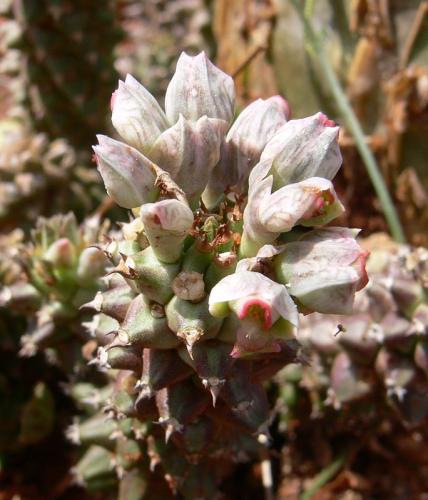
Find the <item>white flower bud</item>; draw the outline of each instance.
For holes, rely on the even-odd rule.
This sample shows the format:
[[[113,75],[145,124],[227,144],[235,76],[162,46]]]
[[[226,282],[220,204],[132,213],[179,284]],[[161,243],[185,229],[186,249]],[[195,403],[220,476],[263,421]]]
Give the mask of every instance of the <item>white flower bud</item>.
[[[146,204],[141,207],[141,216],[147,237],[154,252],[159,260],[166,263],[172,263],[178,260],[182,251],[182,243],[193,223],[193,214],[189,207],[183,203],[175,199],[169,199],[153,203]]]
[[[106,188],[107,192],[117,204],[125,208],[134,208],[139,206],[144,203],[150,202],[155,200],[157,193],[155,186],[156,176],[154,169],[153,163],[144,156],[138,151],[130,146],[102,135],[97,135],[99,145],[93,147],[97,161],[98,168]]]
[[[304,180],[311,177],[323,177],[330,180],[334,178],[341,165],[342,161],[338,143],[338,135],[339,127],[322,113],[318,113],[313,116],[297,120],[291,120],[281,127],[267,144],[261,156],[261,160],[272,159],[272,168],[271,172],[274,178],[274,187],[277,189],[287,184]]]
[[[278,281],[289,284],[289,293],[298,298],[301,304],[309,310],[329,314],[347,314],[351,313],[355,293],[367,284],[368,279],[365,267],[365,263],[368,253],[359,246],[355,239],[357,231],[346,228],[335,227],[317,230],[309,232],[298,241],[284,245],[283,253],[275,259]]]
[[[205,116],[194,122],[187,120],[180,114],[178,122],[166,131],[158,138],[148,156],[163,169],[169,172],[174,181],[181,187],[190,200],[199,196],[205,188],[212,170],[218,162],[220,153],[220,145],[227,126],[223,120],[211,119]]]
[[[114,93],[111,100],[112,110],[112,122],[119,135],[129,144],[145,153],[153,144],[156,139],[168,126],[165,114],[153,96],[134,78],[128,74],[124,83],[120,80],[118,89]]]
[[[196,121],[203,116],[221,119],[229,122],[233,119],[235,93],[233,79],[211,63],[204,52],[192,57],[183,52],[177,63],[176,71],[166,91],[165,104],[166,115],[170,124],[174,124],[181,114],[187,119]]]

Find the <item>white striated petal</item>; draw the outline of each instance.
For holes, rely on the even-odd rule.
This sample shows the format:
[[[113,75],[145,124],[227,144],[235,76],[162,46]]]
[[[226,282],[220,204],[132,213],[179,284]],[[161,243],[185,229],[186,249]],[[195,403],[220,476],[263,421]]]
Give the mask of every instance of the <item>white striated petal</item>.
[[[156,226],[159,231],[171,232],[179,234],[186,233],[193,223],[194,218],[191,209],[183,203],[174,199],[169,199],[153,203],[149,203],[142,206],[140,211],[141,217],[145,226],[152,225]]]
[[[178,122],[172,127],[165,131],[157,140],[148,156],[165,170],[169,172],[175,181],[184,191],[189,198],[199,196],[205,188],[212,171],[219,159],[221,141],[228,124],[222,120],[212,119],[204,117],[193,123],[180,115]]]
[[[112,121],[113,125],[121,137],[128,143],[145,153],[152,145],[156,139],[168,126],[166,116],[153,96],[134,78],[130,75],[127,75],[125,82],[120,81],[119,86],[113,95],[112,100]]]
[[[144,203],[151,202],[156,198],[157,192],[155,185],[156,176],[153,163],[135,149],[123,143],[102,135],[97,135],[99,145],[93,147],[96,156],[98,169],[102,178],[108,194],[112,197],[117,204],[125,208],[134,208]]]
[[[278,190],[262,201],[259,210],[259,214],[260,222],[266,230],[273,232],[285,232],[289,231],[296,225],[301,222],[305,222],[310,225],[317,224],[326,223],[342,213],[344,209],[338,200],[333,185],[329,180],[318,177],[314,177],[301,182],[285,186]]]
[[[342,162],[338,141],[338,127],[322,113],[318,113],[310,117],[289,121],[279,129],[267,144],[261,156],[261,161],[270,158],[273,162],[272,173],[274,177],[274,185],[276,189],[288,184],[301,181],[315,176],[333,179],[340,167]]]
[[[367,283],[367,277],[365,267],[367,252],[362,249],[354,239],[354,232],[345,228],[328,228],[321,230],[310,232],[299,240],[285,245],[283,253],[278,257],[276,264],[277,276],[281,282],[288,282],[290,294],[299,298],[303,305],[314,311],[335,314],[346,314],[351,313],[355,292]]]
[[[181,114],[187,119],[196,121],[203,116],[221,119],[229,122],[233,119],[235,93],[233,79],[214,65],[203,52],[194,57],[189,56],[183,52],[178,60],[175,73],[166,91],[165,104],[166,115],[170,124],[174,124]]]

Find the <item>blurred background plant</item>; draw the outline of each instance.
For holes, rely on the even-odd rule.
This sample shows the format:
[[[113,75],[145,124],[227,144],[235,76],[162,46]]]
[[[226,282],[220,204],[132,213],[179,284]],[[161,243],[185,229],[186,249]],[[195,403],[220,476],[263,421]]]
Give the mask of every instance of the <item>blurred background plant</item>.
[[[104,195],[99,186],[98,177],[90,160],[90,146],[100,128],[108,131],[108,103],[117,75],[114,70],[114,49],[123,37],[115,19],[115,3],[109,0],[100,1],[95,10],[87,2],[61,1],[36,3],[29,0],[3,0],[0,6],[0,53],[1,57],[0,76],[1,113],[0,130],[0,193],[1,199],[0,218],[2,229],[17,227],[28,229],[35,221],[38,215],[50,215],[72,209],[80,219],[100,203]]]
[[[52,476],[56,480],[53,496],[68,492],[73,451],[62,437],[74,414],[90,416],[99,435],[80,439],[86,450],[75,472],[84,484],[105,486],[104,495],[116,482],[110,458],[128,455],[108,439],[109,434],[127,436],[126,421],[114,430],[97,417],[114,389],[108,375],[96,375],[85,367],[95,345],[89,331],[102,337],[111,326],[104,316],[82,328],[87,310],[78,308],[92,292],[110,284],[79,283],[78,266],[86,244],[104,244],[108,226],[95,227],[106,212],[114,221],[127,219],[123,212],[112,212],[90,157],[96,131],[110,131],[108,103],[118,75],[133,74],[160,100],[163,96],[180,50],[206,51],[223,70],[235,77],[238,110],[254,100],[280,93],[288,99],[294,119],[322,110],[342,125],[340,140],[344,163],[335,185],[347,209],[340,224],[362,228],[364,237],[389,228],[348,121],[325,75],[325,66],[314,50],[296,6],[301,8],[317,34],[330,65],[357,118],[395,204],[409,244],[428,246],[428,41],[428,2],[419,0],[326,0],[294,2],[290,0],[102,0],[95,9],[88,2],[65,0],[1,0],[0,29],[0,323],[2,416],[1,423],[2,482],[6,491],[36,498],[47,494]],[[278,498],[297,498],[307,489],[307,499],[315,492],[324,498],[385,496],[411,498],[426,490],[426,402],[421,394],[427,391],[425,332],[408,330],[426,322],[422,298],[418,308],[409,305],[415,293],[426,295],[426,276],[422,270],[426,250],[398,245],[384,238],[372,245],[373,284],[358,300],[358,314],[353,319],[308,317],[303,333],[311,365],[289,367],[268,390],[282,398],[272,430],[274,448],[281,452],[281,472],[277,474]],[[32,453],[46,460],[46,450],[65,464],[42,477],[41,468],[27,460],[23,469],[18,464]],[[51,246],[60,252],[73,248],[72,270],[53,260]],[[38,219],[70,211],[84,224],[80,228],[72,216]],[[252,471],[257,485],[260,472],[257,463]],[[140,479],[131,477],[128,491]],[[18,359],[18,352],[36,355]],[[76,439],[76,425],[68,435]],[[381,476],[400,478],[391,482]]]
[[[305,317],[297,338],[305,348],[309,362],[308,366],[290,365],[278,374],[280,429],[290,438],[283,452],[283,491],[291,491],[295,488],[306,488],[313,493],[324,484],[316,481],[312,484],[303,480],[309,469],[326,468],[325,483],[341,469],[345,469],[334,483],[325,489],[325,494],[336,495],[344,489],[357,495],[375,491],[380,496],[389,495],[393,497],[412,498],[426,488],[426,461],[428,400],[427,393],[428,379],[427,350],[428,317],[427,274],[428,251],[422,247],[414,248],[394,243],[385,235],[375,234],[363,242],[371,252],[367,268],[371,277],[369,285],[357,296],[354,316],[334,316],[311,314]],[[340,458],[340,466],[328,474],[328,465]],[[387,477],[380,478],[382,467],[390,471]],[[316,444],[311,451],[304,444],[306,440]],[[421,468],[420,473],[413,470],[416,462]]]

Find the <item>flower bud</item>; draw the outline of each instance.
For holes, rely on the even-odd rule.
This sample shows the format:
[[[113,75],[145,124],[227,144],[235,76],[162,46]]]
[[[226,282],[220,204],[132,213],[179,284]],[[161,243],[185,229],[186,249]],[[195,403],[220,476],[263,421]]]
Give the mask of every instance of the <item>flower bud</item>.
[[[168,263],[176,262],[180,257],[182,250],[182,243],[194,221],[193,214],[189,207],[175,199],[169,199],[154,203],[146,204],[141,207],[141,218],[144,224],[146,234],[154,252],[160,261]]]
[[[91,247],[83,250],[79,257],[77,272],[77,277],[80,285],[84,286],[92,283],[104,274],[108,260],[103,252],[97,248]]]
[[[198,197],[206,187],[212,170],[218,162],[220,153],[220,146],[227,124],[223,120],[211,119],[205,116],[194,122],[187,120],[181,114],[177,123],[162,134],[157,140],[149,154],[150,158],[164,169],[170,173],[174,180],[184,191],[189,199]]]
[[[333,186],[331,182],[320,177],[315,177],[296,183],[287,185],[265,198],[261,204],[259,211],[260,222],[267,231],[280,233],[289,231],[296,225],[300,224],[306,226],[311,226],[325,224],[342,213],[345,209],[338,199]]]
[[[204,115],[210,118],[218,118],[229,122],[233,119],[235,94],[233,79],[211,63],[204,52],[192,57],[183,52],[178,60],[175,73],[166,91],[165,104],[166,115],[170,124],[174,124],[181,114],[187,119],[196,121]]]
[[[264,245],[273,242],[281,233],[290,231],[294,226],[299,224],[309,226],[323,224],[328,222],[342,213],[344,209],[337,197],[331,181],[320,177],[316,177],[284,186],[271,194],[273,178],[271,175],[267,176],[272,160],[263,160],[254,168],[249,178],[249,193],[248,202],[244,212],[244,232],[241,244],[241,256],[253,256]]]
[[[214,316],[223,316],[228,314],[228,310],[223,307],[228,304],[229,311],[233,310],[240,320],[247,317],[255,323],[262,329],[269,329],[281,316],[294,325],[298,325],[298,318],[297,309],[284,286],[274,282],[262,274],[249,271],[242,271],[225,277],[211,290],[209,301],[209,311]]]
[[[134,78],[128,74],[124,82],[120,81],[119,86],[112,96],[111,104],[112,106],[112,122],[115,128],[124,141],[141,151],[145,152],[150,148],[157,138],[168,126],[165,114],[153,96]]]
[[[272,159],[272,175],[273,173],[275,189],[290,183],[297,182],[313,177],[323,177],[330,180],[334,178],[341,165],[342,161],[338,143],[338,135],[339,127],[322,113],[318,113],[310,117],[289,121],[279,129],[267,144],[261,156],[261,160]]]
[[[223,193],[227,186],[236,187],[240,192],[244,192],[250,171],[259,160],[261,154],[267,143],[278,129],[287,122],[289,111],[287,102],[279,96],[275,96],[266,100],[258,99],[245,108],[240,114],[230,129],[221,150],[221,160],[214,170],[210,179],[208,190],[213,192],[211,198],[217,197]]]
[[[69,268],[73,266],[76,258],[76,250],[74,246],[68,238],[61,238],[50,245],[44,257],[47,261],[52,263],[54,266],[62,268]]]
[[[117,204],[125,208],[134,208],[139,206],[144,203],[150,202],[156,200],[157,190],[155,186],[156,177],[154,164],[139,152],[135,149],[125,144],[102,135],[97,135],[99,145],[93,147],[96,156],[98,168],[106,188],[107,192]]]
[[[282,253],[275,260],[276,273],[279,281],[286,284],[291,295],[297,297],[300,303],[309,310],[330,314],[351,314],[355,292],[359,290],[366,285],[368,280],[365,268],[365,263],[368,252],[362,249],[355,240],[356,231],[345,228],[327,228],[309,232],[298,241],[286,244]]]

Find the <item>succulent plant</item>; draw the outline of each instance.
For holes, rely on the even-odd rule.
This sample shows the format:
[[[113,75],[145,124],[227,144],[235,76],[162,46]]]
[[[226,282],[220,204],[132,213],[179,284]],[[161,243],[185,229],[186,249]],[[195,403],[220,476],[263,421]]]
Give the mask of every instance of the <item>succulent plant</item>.
[[[109,373],[111,389],[103,408],[110,420],[104,421],[99,411],[70,428],[71,439],[86,445],[86,451],[75,469],[78,481],[89,485],[105,484],[118,474],[120,498],[144,498],[153,478],[164,477],[171,489],[189,498],[213,498],[234,462],[254,457],[265,445],[272,413],[262,383],[289,362],[300,358],[294,336],[300,309],[347,313],[352,307],[353,295],[366,284],[365,263],[366,252],[354,241],[357,231],[344,228],[318,228],[344,211],[331,182],[342,162],[337,142],[338,127],[321,113],[305,119],[288,121],[288,106],[280,96],[251,103],[234,122],[234,82],[209,61],[203,52],[192,58],[183,52],[165,95],[165,112],[145,88],[129,74],[112,97],[112,122],[124,142],[101,135],[94,149],[100,173],[110,197],[121,206],[132,210],[133,220],[123,226],[123,239],[104,248],[114,267],[109,271],[116,283],[107,291],[99,291],[89,306],[97,310],[93,322],[87,325],[100,346],[93,363]]]
[[[2,61],[0,68],[0,94],[2,99],[0,129],[0,221],[8,228],[20,227],[26,229],[34,225],[38,215],[48,216],[72,210],[80,220],[102,200],[102,193],[95,170],[90,163],[90,145],[99,127],[107,124],[108,106],[106,102],[116,77],[113,67],[113,50],[120,37],[113,25],[114,9],[111,0],[102,1],[97,12],[83,2],[61,1],[36,3],[25,0],[7,0],[0,5],[0,54]]]
[[[50,140],[65,136],[74,148],[81,149],[89,146],[96,131],[105,121],[108,111],[106,101],[116,77],[113,68],[113,58],[114,48],[121,38],[120,30],[115,25],[114,1],[104,0],[98,3],[96,11],[90,5],[83,1],[58,0],[54,2],[43,1],[36,4],[30,0],[13,0],[9,2],[17,34],[10,49],[9,58],[18,60],[18,73],[15,78],[15,83],[21,90],[17,90],[36,130],[40,132],[46,132]]]
[[[33,232],[33,243],[25,245],[21,244],[11,258],[18,267],[12,279],[0,291],[0,306],[17,315],[24,316],[27,320],[27,332],[21,338],[21,356],[31,356],[42,350],[51,360],[61,365],[70,375],[82,365],[81,345],[87,339],[82,331],[81,322],[84,317],[84,312],[81,308],[93,295],[95,291],[105,286],[100,279],[105,272],[107,262],[103,252],[87,245],[96,243],[99,234],[106,226],[100,225],[98,217],[88,219],[79,227],[74,216],[70,214],[55,216],[49,219],[40,218],[36,228]]]
[[[28,230],[34,224],[40,214],[50,215],[56,212],[66,212],[71,207],[80,218],[93,207],[94,199],[101,198],[96,173],[85,166],[88,162],[80,157],[72,147],[63,138],[49,142],[48,137],[43,133],[34,134],[24,121],[12,118],[0,120],[0,198],[1,202],[0,219],[5,229],[17,227]]]
[[[309,314],[301,323],[297,339],[312,352],[312,362],[297,380],[304,389],[313,394],[312,400],[317,402],[313,409],[315,415],[321,416],[330,408],[338,410],[337,417],[344,411],[362,424],[378,419],[380,415],[387,415],[392,420],[398,420],[411,427],[423,424],[428,416],[428,375],[427,366],[428,292],[428,253],[427,249],[394,244],[386,238],[375,235],[364,244],[372,249],[367,267],[370,277],[369,285],[357,295],[352,316]],[[293,390],[288,383],[283,383],[283,389],[286,393]]]

